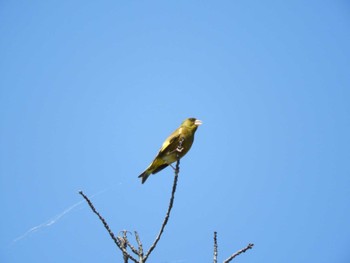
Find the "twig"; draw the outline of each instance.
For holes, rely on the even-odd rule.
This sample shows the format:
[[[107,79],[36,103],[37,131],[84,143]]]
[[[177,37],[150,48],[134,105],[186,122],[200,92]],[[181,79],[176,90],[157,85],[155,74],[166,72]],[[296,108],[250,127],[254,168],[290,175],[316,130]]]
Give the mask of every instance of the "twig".
[[[121,244],[117,238],[116,238],[114,234],[111,230],[109,226],[105,220],[99,213],[95,208],[90,200],[83,192],[84,191],[79,191],[79,194],[85,199],[92,210],[98,217],[103,224],[105,228],[108,232],[110,236],[118,247],[121,249]]]
[[[143,263],[144,261],[143,247],[138,234],[136,230],[135,233],[135,237],[138,244],[138,253],[140,261],[139,263]]]
[[[126,230],[124,230],[120,232],[123,232],[123,239],[124,239],[127,246],[125,246],[125,250],[128,246],[134,254],[139,255],[138,251],[137,250],[129,241],[127,237],[127,233],[129,232],[130,234],[130,232]]]
[[[217,241],[217,233],[215,230],[214,235],[214,258],[213,262],[216,263],[217,263],[218,248]]]
[[[87,202],[91,209],[98,217],[103,224],[105,228],[114,242],[117,246],[122,252],[123,253],[124,261],[126,263],[128,262],[127,258],[129,258],[136,263],[139,263],[136,259],[129,254],[126,249],[126,240],[124,238],[116,237],[115,236],[113,232],[111,230],[109,226],[105,220],[95,208],[90,200],[83,192],[84,191],[79,191],[79,193]]]
[[[122,247],[120,248],[123,254],[124,262],[128,263],[128,259],[130,259],[136,263],[139,263],[132,255],[128,253],[127,249],[128,245],[130,245],[129,241],[128,240],[126,235],[122,236],[124,237],[118,237],[118,240],[120,240],[122,244]]]
[[[122,250],[123,257],[124,261],[124,263],[128,263],[128,253],[126,252],[127,244],[127,239],[123,238],[125,237],[119,237],[118,235],[118,240],[119,240],[123,249]]]
[[[173,204],[176,190],[178,177],[179,172],[180,168],[179,166],[180,164],[180,159],[178,158],[176,165],[175,171],[174,182],[173,184],[171,197],[168,209],[164,220],[158,235],[155,240],[154,242],[146,254],[144,258],[144,262],[146,262],[147,259],[156,246],[162,235],[165,227],[168,221]]]
[[[222,263],[228,263],[237,256],[241,254],[241,253],[245,253],[248,250],[253,248],[254,244],[250,244],[252,243],[249,244],[244,248],[231,255],[228,259],[227,259]]]

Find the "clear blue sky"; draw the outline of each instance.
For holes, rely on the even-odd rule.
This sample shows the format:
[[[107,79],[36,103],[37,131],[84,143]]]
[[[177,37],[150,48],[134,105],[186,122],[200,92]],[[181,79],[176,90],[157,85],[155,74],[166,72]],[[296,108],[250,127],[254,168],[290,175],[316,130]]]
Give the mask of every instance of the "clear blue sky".
[[[80,189],[90,196],[115,233],[125,229],[139,232],[146,249],[154,240],[166,211],[173,179],[172,169],[166,169],[150,178],[143,186],[137,177],[148,165],[167,136],[187,117],[197,117],[205,123],[198,129],[193,147],[182,161],[177,194],[172,215],[163,237],[149,261],[163,263],[192,263],[213,262],[213,231],[218,231],[220,263],[234,252],[250,243],[255,243],[254,249],[239,257],[235,262],[291,262],[346,263],[350,261],[350,25],[350,3],[344,0],[272,1],[64,1],[0,1],[0,198],[1,214],[0,261],[8,263],[37,262],[121,262],[121,256],[103,227],[78,194]]]

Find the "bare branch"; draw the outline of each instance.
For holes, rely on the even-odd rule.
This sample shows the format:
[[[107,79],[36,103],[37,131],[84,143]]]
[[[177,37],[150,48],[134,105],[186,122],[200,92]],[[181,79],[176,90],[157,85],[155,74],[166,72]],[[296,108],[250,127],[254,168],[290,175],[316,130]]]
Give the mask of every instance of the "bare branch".
[[[244,248],[231,255],[228,259],[227,259],[222,263],[228,263],[237,256],[241,254],[241,253],[245,253],[248,250],[253,248],[254,244],[250,244],[252,243],[249,244]]]
[[[128,246],[134,254],[139,255],[138,251],[137,250],[129,241],[127,237],[127,233],[128,233],[132,234],[129,231],[125,230],[121,231],[119,231],[123,233],[123,238],[125,242],[126,246],[125,244],[125,250]]]
[[[178,176],[180,168],[179,166],[180,164],[180,159],[178,158],[175,169],[175,173],[171,196],[170,201],[167,212],[160,230],[159,233],[154,242],[146,254],[144,258],[144,262],[146,262],[147,259],[156,246],[162,235],[169,218],[171,210],[173,206],[174,199],[177,185]]]
[[[217,233],[218,232],[214,231],[214,258],[213,262],[216,263],[217,263],[218,248],[217,241]]]
[[[119,236],[117,237],[120,243],[122,248],[123,248],[122,251],[124,262],[124,263],[128,263],[128,259],[129,259],[127,252],[125,252],[127,247],[127,242],[126,244],[127,239],[126,241],[123,237],[119,237]]]
[[[143,247],[138,234],[135,230],[135,235],[138,246],[138,250],[130,243],[127,237],[127,231],[123,230],[123,237],[118,236],[117,239],[114,234],[105,220],[97,211],[87,196],[81,191],[79,192],[84,198],[88,203],[93,212],[97,215],[104,226],[117,246],[121,251],[123,253],[124,263],[127,263],[129,258],[136,263],[145,263],[151,253],[155,248],[161,237],[164,231],[166,225],[169,219],[171,211],[173,206],[175,195],[180,167],[180,156],[179,154],[183,149],[182,144],[184,140],[183,137],[179,142],[178,148],[176,149],[177,153],[177,159],[176,166],[174,170],[174,181],[170,200],[167,212],[163,222],[160,230],[154,242],[149,249],[144,257],[143,251]],[[134,254],[138,255],[140,261],[138,261],[131,255],[126,251],[128,246]]]
[[[138,244],[138,250],[140,261],[140,263],[143,263],[144,261],[143,247],[138,234],[136,230],[135,233],[135,237]]]
[[[130,259],[136,263],[138,263],[140,262],[136,260],[138,259],[136,259],[131,255],[127,252],[126,248],[124,248],[122,249],[124,260],[126,260],[127,263],[127,259],[124,258],[128,258]]]
[[[95,208],[90,200],[83,192],[84,191],[79,191],[79,193],[87,202],[91,209],[98,217],[103,224],[105,228],[108,232],[110,236],[117,246],[121,249],[121,244],[117,238],[116,238],[114,234],[111,230],[109,226],[105,220],[99,213]]]
[[[87,202],[91,209],[98,217],[103,224],[105,228],[114,242],[121,251],[122,251],[124,259],[124,263],[127,263],[129,258],[136,263],[139,263],[136,259],[129,254],[126,249],[126,241],[125,239],[120,237],[116,237],[105,220],[95,208],[90,200],[83,192],[84,191],[79,191],[79,193]]]

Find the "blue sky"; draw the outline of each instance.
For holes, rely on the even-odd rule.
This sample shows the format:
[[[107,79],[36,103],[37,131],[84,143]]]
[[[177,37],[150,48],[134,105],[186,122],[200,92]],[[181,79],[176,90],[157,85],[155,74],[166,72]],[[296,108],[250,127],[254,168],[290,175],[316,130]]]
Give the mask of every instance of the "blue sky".
[[[236,262],[349,262],[350,226],[350,167],[349,163],[350,129],[350,4],[346,1],[295,1],[73,1],[1,1],[0,6],[0,185],[2,217],[0,243],[0,262],[121,262],[122,258],[101,224],[78,194],[81,189],[88,195],[116,233],[122,230],[138,231],[145,248],[149,247],[157,234],[167,208],[173,177],[171,168],[152,176],[143,186],[137,177],[148,165],[167,136],[187,117],[197,117],[205,123],[198,129],[193,147],[182,161],[177,193],[171,218],[160,243],[150,258],[149,262],[172,263],[211,262],[213,252],[213,232],[218,230],[219,262],[249,243],[255,243],[254,249],[237,258]]]

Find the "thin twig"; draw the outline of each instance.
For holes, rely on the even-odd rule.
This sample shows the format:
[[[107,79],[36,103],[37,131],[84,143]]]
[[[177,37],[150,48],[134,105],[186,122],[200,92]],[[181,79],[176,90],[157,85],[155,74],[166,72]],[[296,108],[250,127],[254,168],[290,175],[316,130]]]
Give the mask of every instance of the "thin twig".
[[[128,263],[128,259],[129,259],[127,251],[126,253],[127,244],[127,240],[123,237],[119,237],[118,235],[118,241],[119,239],[122,249],[123,247],[122,251],[124,262],[124,263]]]
[[[139,253],[135,247],[130,243],[128,239],[126,241],[127,246],[131,249],[131,250],[134,254],[139,255]]]
[[[140,240],[140,238],[137,231],[135,231],[135,237],[138,244],[138,250],[140,261],[140,263],[143,263],[144,261],[143,246]]]
[[[125,230],[121,231],[123,232],[123,237],[125,244],[125,246],[123,246],[123,256],[131,259],[132,260],[136,263],[140,263],[136,259],[131,256],[132,255],[128,253],[127,249],[128,245],[132,251],[137,255],[138,255],[138,253],[137,251],[130,243],[127,236],[127,232],[128,233],[132,234],[129,231]]]
[[[136,263],[138,263],[140,262],[136,260],[138,259],[136,259],[131,255],[127,252],[126,248],[123,248],[122,250],[124,258],[125,256],[130,259]],[[127,260],[126,261],[127,263]]]
[[[130,232],[126,230],[124,230],[120,232],[123,232],[123,239],[124,239],[127,246],[125,246],[125,250],[128,246],[134,254],[139,255],[138,251],[137,250],[129,241],[127,237],[127,233],[129,232],[130,234]]]
[[[248,244],[246,247],[240,250],[233,254],[227,259],[222,263],[228,263],[237,256],[241,254],[241,253],[245,253],[248,250],[253,248],[254,244]]]
[[[218,248],[217,241],[217,233],[218,232],[214,231],[214,258],[213,262],[216,263],[217,263]]]
[[[127,263],[129,258],[130,258],[135,262],[135,260],[133,260],[131,255],[128,253],[127,248],[129,242],[125,234],[123,237],[118,236],[117,238],[121,245],[121,248],[119,247],[123,255],[124,263]],[[137,263],[137,260],[136,262]]]
[[[122,251],[125,263],[128,262],[127,257],[129,258],[136,263],[140,263],[137,260],[128,253],[125,246],[126,244],[124,238],[120,238],[120,237],[117,238],[111,230],[109,226],[105,220],[95,208],[90,200],[83,192],[84,191],[79,191],[79,193],[87,202],[91,209],[98,217],[103,224],[105,228],[114,242],[121,251]]]
[[[108,232],[110,236],[117,246],[121,249],[121,244],[117,238],[116,238],[114,234],[111,230],[109,226],[105,220],[99,213],[95,208],[90,200],[83,192],[84,191],[79,191],[79,194],[85,199],[92,210],[98,217],[103,224],[105,228]]]
[[[153,251],[161,237],[165,227],[168,221],[173,204],[176,190],[178,177],[179,172],[180,168],[179,166],[180,164],[180,160],[179,157],[176,164],[174,180],[173,184],[171,197],[168,209],[164,220],[158,235],[155,240],[154,242],[146,254],[144,258],[144,262],[146,262],[147,259],[152,251]]]

